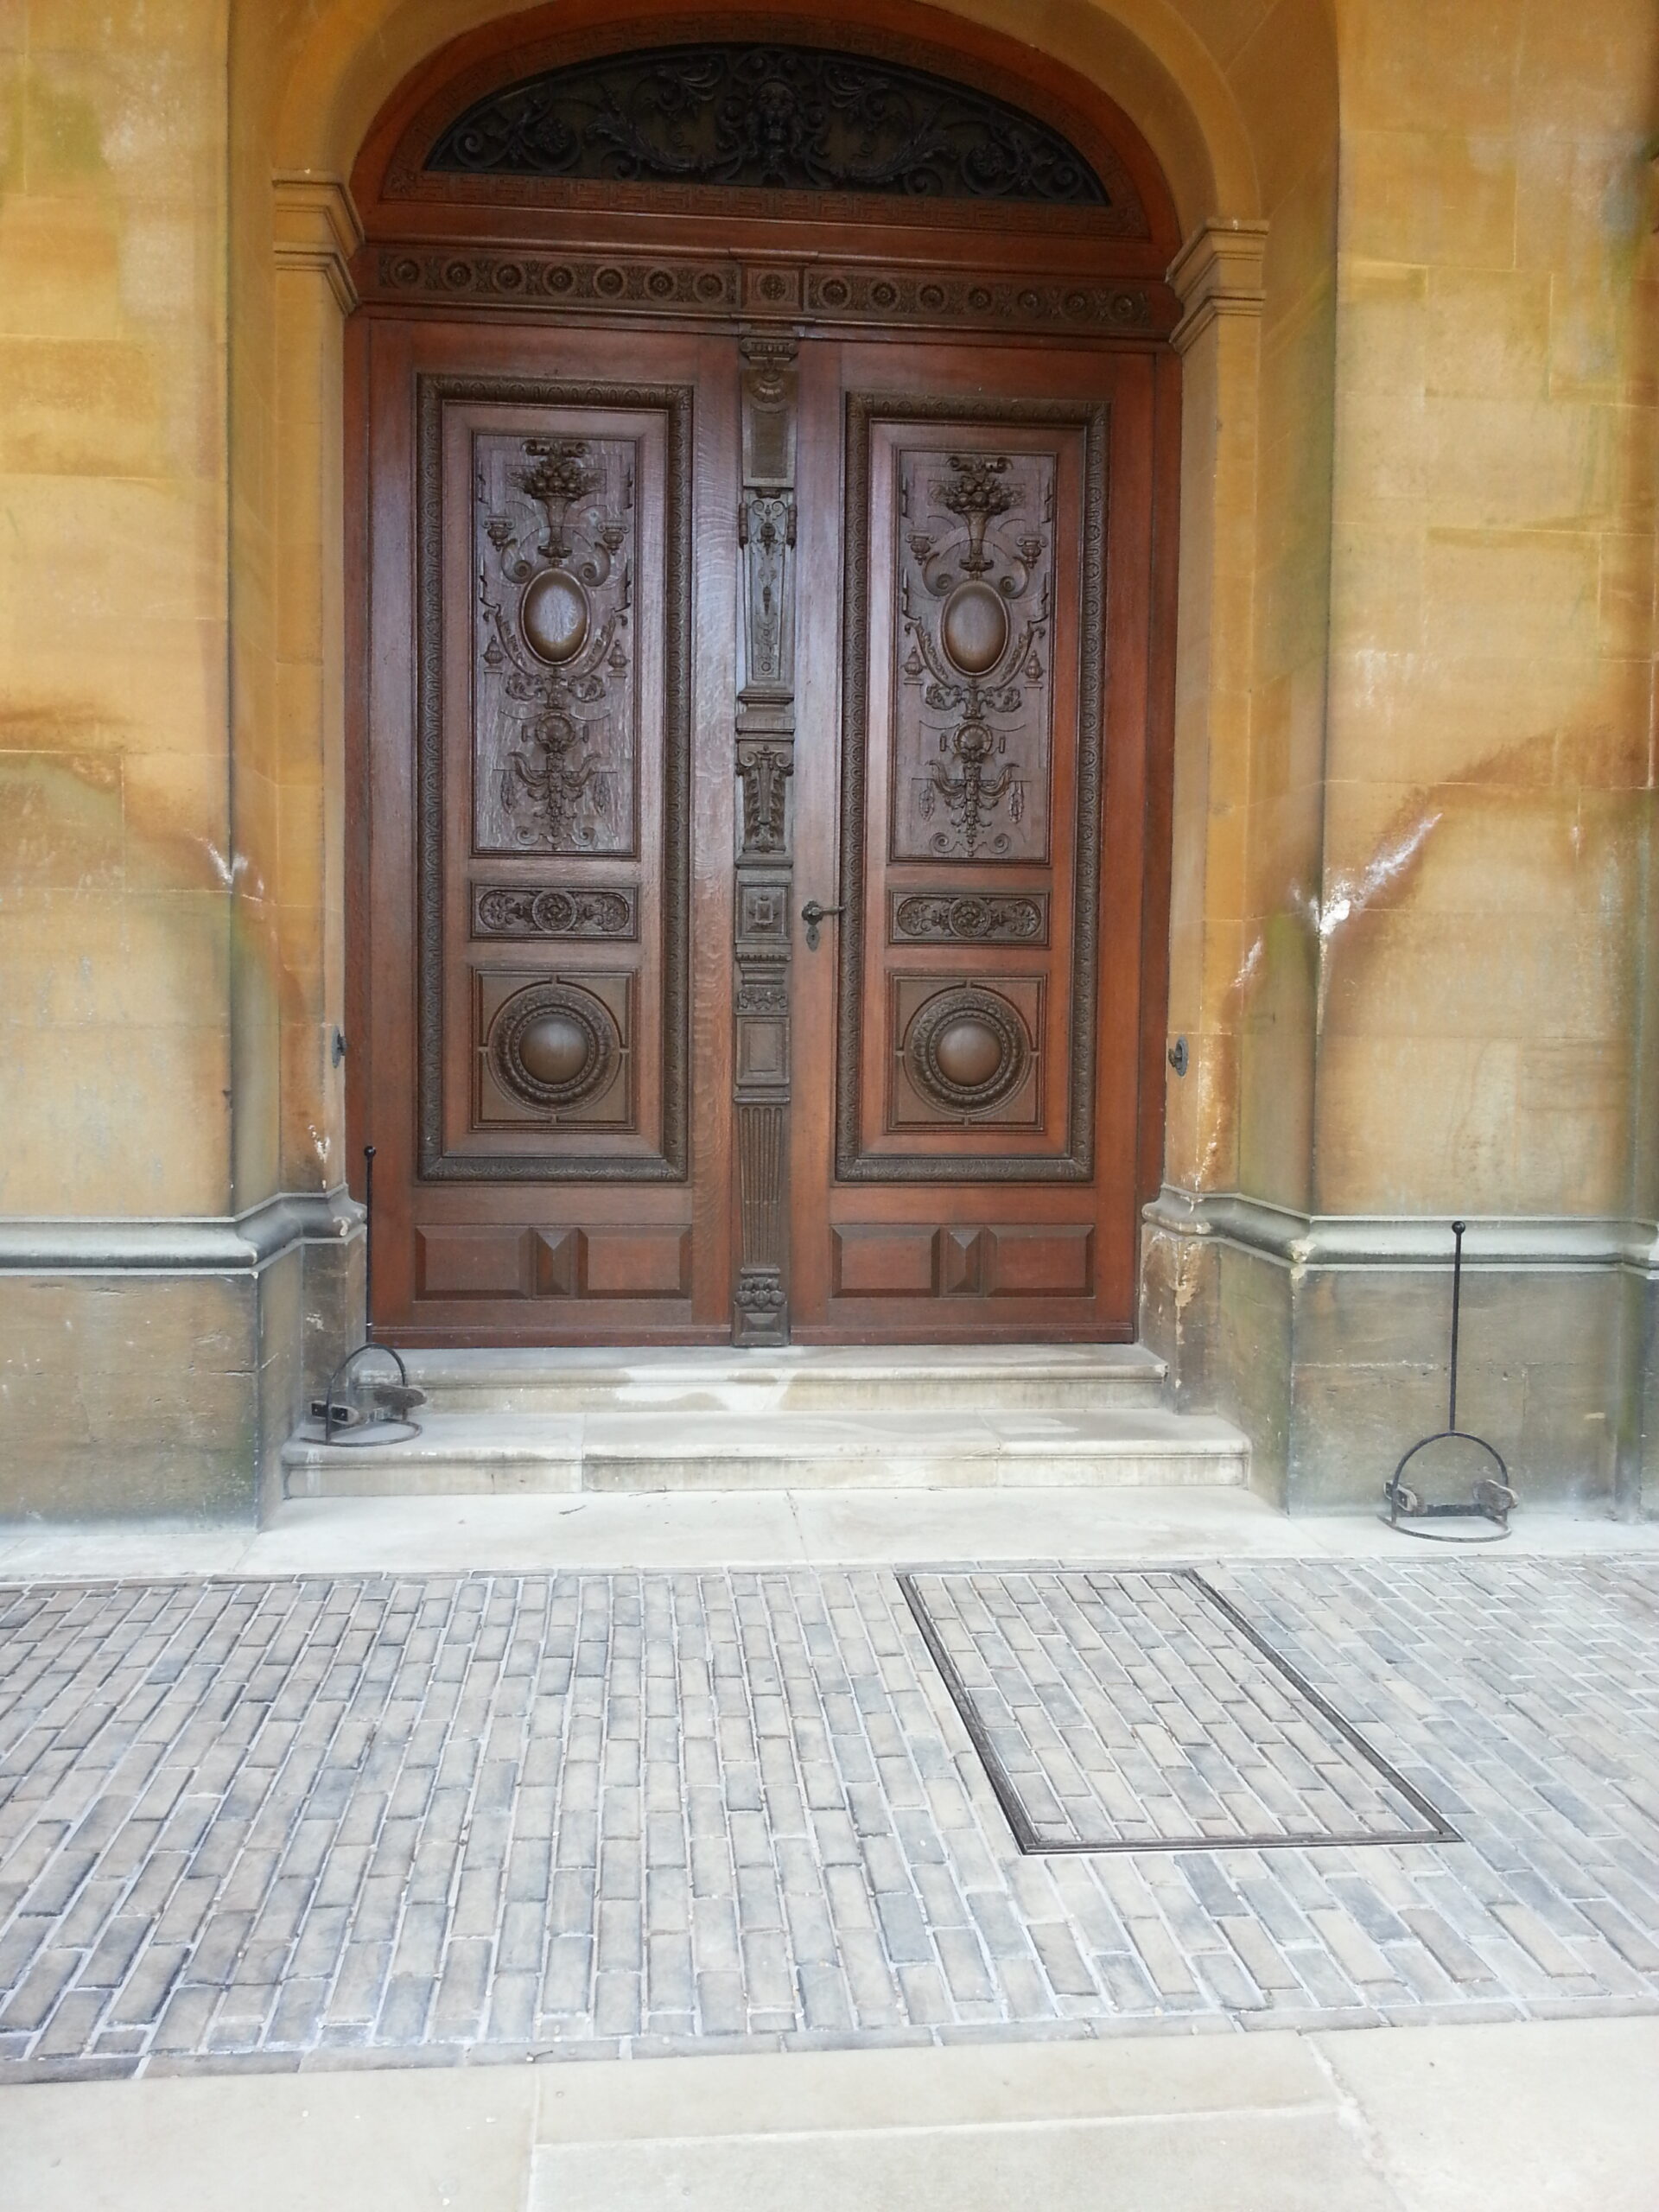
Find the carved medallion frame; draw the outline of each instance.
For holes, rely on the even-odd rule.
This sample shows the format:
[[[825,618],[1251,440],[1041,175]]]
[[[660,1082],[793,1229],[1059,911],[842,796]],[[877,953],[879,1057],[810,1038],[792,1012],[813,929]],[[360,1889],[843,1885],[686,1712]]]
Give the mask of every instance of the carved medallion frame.
[[[689,1167],[690,740],[693,405],[690,387],[422,373],[416,389],[416,818],[417,1074],[418,1172],[423,1179],[448,1183],[547,1181],[605,1183],[684,1181]],[[493,404],[652,413],[665,426],[662,894],[663,898],[661,1152],[652,1154],[461,1156],[446,1150],[444,1122],[444,680],[443,432],[448,405]]]

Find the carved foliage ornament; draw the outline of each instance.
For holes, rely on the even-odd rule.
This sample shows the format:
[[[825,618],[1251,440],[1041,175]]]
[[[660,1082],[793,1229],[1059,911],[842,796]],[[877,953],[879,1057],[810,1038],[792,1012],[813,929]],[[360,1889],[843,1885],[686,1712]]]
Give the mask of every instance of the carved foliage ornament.
[[[491,434],[476,440],[479,755],[476,777],[477,846],[480,851],[520,850],[565,854],[632,850],[634,750],[632,618],[634,520],[633,449],[631,442],[563,436],[518,438]]]
[[[737,766],[741,785],[743,823],[743,848],[746,855],[771,855],[781,853],[786,845],[787,786],[792,773],[792,747],[785,742],[749,742],[741,744]]]
[[[1049,673],[1054,469],[1052,455],[913,451],[904,455],[899,479],[903,635],[898,728],[901,760],[895,853],[905,858],[1041,859],[1046,853]]]
[[[579,61],[497,91],[479,100],[444,130],[425,160],[429,172],[882,194],[912,199],[1007,201],[1107,209],[1114,201],[1096,169],[1058,130],[999,99],[912,67],[816,47],[712,42],[627,53]]]

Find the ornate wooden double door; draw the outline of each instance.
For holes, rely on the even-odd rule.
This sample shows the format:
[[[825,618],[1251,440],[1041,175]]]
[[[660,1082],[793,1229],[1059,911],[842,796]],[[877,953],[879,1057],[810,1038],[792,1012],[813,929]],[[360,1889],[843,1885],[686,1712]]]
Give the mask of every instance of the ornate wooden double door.
[[[377,1319],[411,1344],[1116,1338],[1132,1334],[1139,1203],[1156,1178],[1156,1121],[1147,1114],[1162,1010],[1147,1004],[1160,812],[1150,792],[1158,410],[1171,397],[1154,349],[940,337],[889,340],[380,317],[362,333],[365,863],[356,900],[358,1129],[377,1145]]]

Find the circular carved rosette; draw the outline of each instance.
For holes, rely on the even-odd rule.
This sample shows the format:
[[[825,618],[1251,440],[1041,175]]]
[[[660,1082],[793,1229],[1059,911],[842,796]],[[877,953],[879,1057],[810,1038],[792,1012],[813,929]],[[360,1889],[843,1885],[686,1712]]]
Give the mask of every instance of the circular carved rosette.
[[[912,1083],[923,1098],[949,1113],[973,1116],[987,1114],[1010,1098],[1026,1078],[1032,1051],[1023,1022],[1014,1007],[996,993],[972,986],[945,990],[926,1001],[912,1019],[904,1042],[904,1058]]]
[[[541,983],[519,990],[499,1008],[490,1027],[486,1046],[492,1069],[505,1090],[527,1104],[550,1110],[571,1109],[602,1091],[613,1079],[621,1058],[621,1041],[611,1012],[593,995],[567,984]]]

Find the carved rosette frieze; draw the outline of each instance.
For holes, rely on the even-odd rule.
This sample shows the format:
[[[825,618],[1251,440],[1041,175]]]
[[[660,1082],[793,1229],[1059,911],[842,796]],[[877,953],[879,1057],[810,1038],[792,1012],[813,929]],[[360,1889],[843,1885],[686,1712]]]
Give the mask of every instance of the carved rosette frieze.
[[[795,727],[794,686],[796,345],[791,339],[751,336],[742,341],[741,480],[738,487],[739,624],[734,762],[740,797],[734,906],[735,1117],[739,1200],[739,1256],[734,1297],[734,1341],[741,1344],[780,1344],[788,1338],[787,1236],[791,869],[790,802]]]
[[[620,315],[651,318],[790,322],[805,314],[831,325],[1063,332],[1135,341],[1169,334],[1179,305],[1166,286],[1122,281],[1037,279],[1019,283],[992,272],[953,274],[891,265],[722,261],[660,256],[506,253],[462,247],[438,253],[423,242],[386,245],[358,257],[353,275],[365,298],[403,304],[505,306],[550,315]]]
[[[995,895],[964,892],[924,894],[895,894],[892,899],[891,932],[894,942],[1046,943],[1048,932],[1047,894]]]
[[[474,887],[473,934],[476,938],[634,939],[638,934],[637,896],[632,886],[575,890],[479,884]]]

